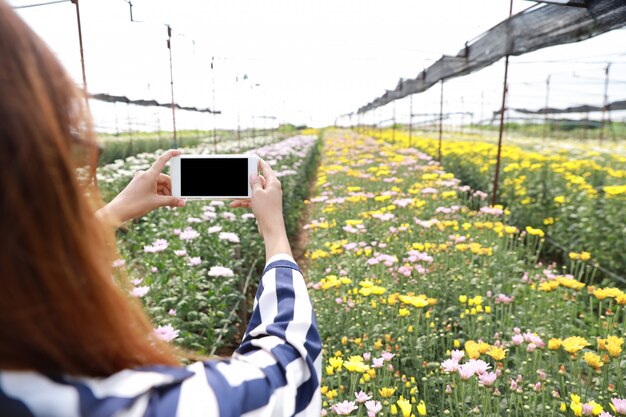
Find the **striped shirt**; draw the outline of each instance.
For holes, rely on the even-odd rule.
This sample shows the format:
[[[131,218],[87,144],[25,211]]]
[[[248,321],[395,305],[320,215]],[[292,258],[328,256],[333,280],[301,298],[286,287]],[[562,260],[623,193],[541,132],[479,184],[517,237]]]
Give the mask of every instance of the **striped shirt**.
[[[0,371],[0,417],[72,417],[79,416],[102,417],[120,417],[271,416],[319,416],[321,408],[320,382],[321,374],[321,345],[314,313],[300,269],[289,255],[276,255],[268,261],[256,294],[252,316],[241,344],[230,359],[198,362],[185,367],[155,366],[124,370],[105,378],[60,376],[53,377],[27,371]]]

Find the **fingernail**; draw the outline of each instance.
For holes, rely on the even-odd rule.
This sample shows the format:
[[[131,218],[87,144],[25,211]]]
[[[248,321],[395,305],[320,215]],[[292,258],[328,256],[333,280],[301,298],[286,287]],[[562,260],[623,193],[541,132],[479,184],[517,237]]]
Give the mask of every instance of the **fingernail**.
[[[253,182],[258,180],[259,178],[259,176],[254,174],[253,173],[250,177],[250,181],[252,181]]]
[[[178,206],[180,207],[184,207],[186,205],[186,201],[181,199],[181,200],[178,201]]]

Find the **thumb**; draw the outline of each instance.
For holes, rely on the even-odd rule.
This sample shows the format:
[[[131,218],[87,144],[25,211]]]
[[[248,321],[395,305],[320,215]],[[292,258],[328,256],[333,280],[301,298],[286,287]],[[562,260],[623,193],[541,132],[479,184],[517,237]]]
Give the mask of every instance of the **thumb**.
[[[158,207],[162,207],[166,206],[173,207],[183,207],[186,205],[186,201],[183,199],[171,196],[165,196],[157,195],[156,198],[156,202]]]
[[[251,175],[250,178],[250,183],[253,195],[257,190],[262,190],[263,188],[261,181],[261,178],[257,175]]]

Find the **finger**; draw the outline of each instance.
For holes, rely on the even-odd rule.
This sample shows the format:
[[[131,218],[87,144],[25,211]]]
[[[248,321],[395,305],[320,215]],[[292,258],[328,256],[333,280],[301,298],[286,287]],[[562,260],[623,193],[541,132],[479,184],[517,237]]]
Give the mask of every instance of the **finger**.
[[[157,191],[158,194],[161,195],[170,196],[172,195],[171,190],[166,187],[159,187]]]
[[[275,178],[275,174],[271,167],[265,160],[261,159],[259,159],[259,170],[266,179],[269,180],[273,177]]]
[[[186,201],[183,199],[171,196],[168,196],[158,195],[154,197],[158,207],[162,207],[166,206],[173,207],[183,207],[186,205]]]
[[[157,190],[160,191],[162,191],[171,194],[171,183],[157,181]]]
[[[261,184],[263,188],[263,189],[267,188],[267,181],[264,176],[260,175]]]
[[[260,160],[259,165],[260,163],[261,170],[266,181],[266,184],[275,183],[279,183],[279,181],[270,165],[265,161],[261,159]]]
[[[262,190],[263,188],[262,184],[261,179],[258,175],[251,175],[250,178],[250,183],[252,191],[253,194],[259,190]]]
[[[160,173],[157,179],[157,184],[160,185],[167,185],[168,187],[171,186],[171,177],[168,175],[161,173]]]
[[[151,171],[160,173],[163,169],[169,160],[174,157],[182,154],[183,153],[179,150],[169,150],[162,155],[161,155],[151,167],[150,169]]]
[[[231,201],[230,206],[232,208],[251,208],[251,204],[249,200],[236,200],[232,202]]]

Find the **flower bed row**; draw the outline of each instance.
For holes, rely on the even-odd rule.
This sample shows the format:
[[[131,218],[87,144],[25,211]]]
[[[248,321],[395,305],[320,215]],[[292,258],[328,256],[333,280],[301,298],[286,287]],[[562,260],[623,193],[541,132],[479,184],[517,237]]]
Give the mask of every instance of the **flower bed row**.
[[[186,207],[173,209],[165,208],[154,211],[148,215],[129,224],[127,230],[118,232],[118,242],[122,258],[113,265],[118,268],[126,268],[132,283],[131,293],[142,300],[157,327],[156,333],[165,340],[173,340],[181,346],[203,353],[215,353],[232,345],[239,334],[239,322],[246,317],[248,293],[254,293],[254,283],[263,262],[262,244],[253,214],[241,209],[233,210],[223,201],[189,201]],[[272,165],[281,181],[286,201],[300,195],[302,186],[309,182],[317,153],[317,137],[310,135],[294,137],[249,151],[262,157]],[[99,171],[99,182],[107,195],[111,196],[128,182],[135,170],[148,168],[160,152],[152,154],[141,154],[105,167]],[[295,229],[294,222],[299,217],[302,205],[285,203],[285,214],[290,230]],[[209,144],[185,151],[191,153],[211,153],[213,145]],[[218,152],[229,153],[237,150],[226,144]]]
[[[621,245],[614,244],[621,241],[626,231],[623,212],[626,205],[626,155],[607,152],[586,151],[582,144],[571,143],[567,150],[553,148],[547,143],[542,150],[525,150],[518,146],[503,145],[498,200],[511,211],[510,221],[519,226],[543,227],[550,237],[575,253],[583,251],[590,252],[600,265],[626,278],[626,255]],[[444,140],[442,144],[442,161],[444,168],[474,188],[491,192],[496,162],[497,146],[491,143],[476,141]],[[434,157],[438,155],[438,140],[413,136],[411,144]],[[390,130],[372,133],[389,141],[394,137],[400,146],[409,146],[409,136],[404,131],[393,134]]]
[[[620,289],[588,287],[594,270],[581,252],[569,269],[537,263],[545,232],[538,228],[517,229],[501,207],[486,207],[481,193],[471,190],[424,153],[414,149],[405,149],[366,137],[334,132],[325,140],[309,224],[310,244],[307,253],[307,272],[324,347],[322,392],[324,401],[322,414],[383,416],[396,415],[566,416],[571,415],[626,415],[625,357],[622,351],[626,326],[626,295]]]

